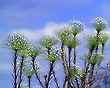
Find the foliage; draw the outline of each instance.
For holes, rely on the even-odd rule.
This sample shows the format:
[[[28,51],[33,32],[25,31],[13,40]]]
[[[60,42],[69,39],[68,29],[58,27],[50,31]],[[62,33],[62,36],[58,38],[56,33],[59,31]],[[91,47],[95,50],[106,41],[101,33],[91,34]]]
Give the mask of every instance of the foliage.
[[[28,78],[28,86],[29,88],[31,87],[31,83],[32,77],[34,77],[38,80],[36,82],[43,88],[49,88],[51,84],[52,81],[50,80],[54,80],[55,82],[56,88],[59,88],[61,85],[61,88],[92,88],[92,86],[94,86],[96,78],[97,78],[98,74],[97,74],[101,65],[102,61],[103,63],[104,53],[105,45],[109,38],[108,34],[104,33],[103,32],[102,30],[106,28],[107,24],[107,23],[104,19],[100,18],[97,18],[93,20],[92,24],[95,29],[97,32],[97,34],[95,35],[88,35],[87,38],[86,42],[87,48],[86,54],[84,58],[84,63],[81,63],[81,65],[85,65],[79,69],[79,63],[76,61],[79,61],[79,57],[76,52],[83,51],[77,46],[80,44],[80,40],[77,35],[82,31],[83,31],[85,26],[81,22],[76,20],[68,23],[55,32],[55,36],[53,36],[45,35],[40,38],[37,41],[37,46],[33,45],[30,44],[28,40],[24,35],[17,33],[15,33],[8,35],[6,40],[5,41],[5,45],[7,45],[9,49],[11,49],[15,51],[14,53],[13,62],[13,82],[14,88],[19,88],[19,84],[21,86],[23,83],[23,79],[25,79],[24,75],[25,76]],[[43,65],[44,64],[40,64],[46,69],[48,68],[49,70],[47,73],[43,74],[42,73],[38,71],[39,67],[37,63],[36,65],[38,55],[40,59],[41,57],[45,58],[46,56],[46,59],[49,63],[49,68]],[[58,79],[60,79],[56,72],[56,64],[58,63],[61,62],[60,66],[64,71],[64,75],[62,71],[63,78],[62,85]],[[109,60],[105,68],[101,77],[97,84],[99,85],[104,79],[108,70],[110,66],[110,60]],[[76,47],[77,48],[79,48],[79,51],[77,51]],[[20,56],[21,58],[19,59],[18,57]],[[18,61],[19,63],[17,67],[17,65]],[[42,46],[44,47],[40,47],[40,45]],[[85,51],[85,47],[83,47],[84,49]],[[59,72],[61,70],[60,68]],[[101,48],[100,46],[101,44]],[[29,62],[28,60],[29,58]]]

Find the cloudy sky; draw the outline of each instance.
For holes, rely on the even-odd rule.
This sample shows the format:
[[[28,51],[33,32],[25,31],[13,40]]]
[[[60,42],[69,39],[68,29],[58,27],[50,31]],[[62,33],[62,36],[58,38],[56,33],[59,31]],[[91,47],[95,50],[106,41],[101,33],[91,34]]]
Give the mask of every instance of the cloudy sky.
[[[40,35],[44,33],[51,34],[52,32],[52,30],[56,29],[61,25],[69,21],[76,19],[82,21],[85,25],[86,23],[87,28],[91,28],[91,20],[96,17],[101,17],[107,19],[109,23],[110,21],[110,9],[109,11],[110,5],[110,0],[0,0],[0,39],[4,38],[7,34],[8,33],[15,31],[18,31],[24,33],[31,39],[37,39]],[[12,88],[11,83],[12,82],[10,74],[11,74],[11,58],[8,57],[12,57],[12,53],[7,50],[8,49],[0,48],[0,87],[2,86],[5,88]]]

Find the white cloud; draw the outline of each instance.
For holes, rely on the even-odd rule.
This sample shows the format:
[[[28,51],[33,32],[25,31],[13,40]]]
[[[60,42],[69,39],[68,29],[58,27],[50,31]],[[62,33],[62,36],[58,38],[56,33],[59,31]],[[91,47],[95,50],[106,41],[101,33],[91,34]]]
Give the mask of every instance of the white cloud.
[[[58,24],[53,22],[51,22],[47,23],[47,25],[42,29],[37,29],[33,31],[30,29],[26,29],[24,28],[13,31],[14,32],[22,33],[23,34],[28,38],[30,39],[28,40],[34,41],[41,37],[43,35],[54,35],[53,32],[59,28],[59,27],[63,25],[63,22],[62,24]]]

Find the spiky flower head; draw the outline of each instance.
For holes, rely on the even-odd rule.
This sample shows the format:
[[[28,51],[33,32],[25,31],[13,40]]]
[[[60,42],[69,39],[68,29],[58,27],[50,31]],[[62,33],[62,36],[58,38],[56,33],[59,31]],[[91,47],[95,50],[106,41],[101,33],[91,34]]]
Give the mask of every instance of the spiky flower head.
[[[24,49],[25,50],[20,50],[18,53],[18,55],[24,58],[28,57],[28,51]]]
[[[80,44],[79,39],[78,38],[74,38],[74,36],[73,35],[69,35],[66,40],[66,43],[65,43],[67,47],[71,49],[75,47]]]
[[[107,25],[107,21],[102,18],[95,18],[92,22],[92,23],[94,27],[98,33],[104,29],[105,29]]]
[[[6,41],[6,43],[5,43],[10,49],[15,50],[19,50],[26,49],[27,48],[29,43],[28,44],[28,39],[23,35],[19,33],[14,33],[16,32],[13,33],[8,35]]]
[[[44,35],[43,37],[39,39],[39,43],[46,48],[49,49],[58,42],[58,39],[56,37],[48,35]]]
[[[107,41],[109,37],[107,33],[100,33],[100,38],[99,36],[100,43],[104,45]]]
[[[41,52],[42,51],[40,47],[32,46],[31,45],[28,49],[28,52],[29,56],[34,58],[38,56]]]
[[[59,60],[61,56],[61,54],[60,49],[59,49],[56,47],[52,47],[50,51],[50,52],[49,56],[47,52],[46,54],[46,58],[51,62],[55,62]]]
[[[68,35],[71,34],[71,31],[70,31],[68,26],[65,26],[61,27],[58,31],[57,29],[56,36],[59,37],[57,38],[61,40],[63,44],[65,44],[65,40],[66,40]]]
[[[80,21],[75,20],[75,21],[69,23],[69,27],[72,31],[72,34],[75,36],[84,29],[85,25],[84,27],[84,23],[83,25]]]
[[[33,70],[29,70],[26,72],[26,76],[31,78],[35,73],[35,71]]]
[[[88,35],[87,41],[87,45],[90,51],[93,51],[98,45],[99,44],[97,40],[97,36],[91,35],[89,37]]]

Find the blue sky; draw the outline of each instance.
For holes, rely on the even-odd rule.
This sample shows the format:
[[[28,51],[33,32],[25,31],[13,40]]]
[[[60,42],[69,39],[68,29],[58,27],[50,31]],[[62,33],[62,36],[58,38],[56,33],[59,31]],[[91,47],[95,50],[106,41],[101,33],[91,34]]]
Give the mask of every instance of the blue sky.
[[[40,34],[44,33],[48,33],[52,30],[58,27],[59,25],[74,19],[77,19],[85,23],[88,28],[91,28],[91,20],[96,17],[102,17],[108,20],[109,23],[110,21],[110,9],[109,11],[110,5],[110,0],[0,0],[0,39],[1,39],[6,36],[7,33],[14,31],[25,32],[23,33],[27,34],[30,39],[36,39],[39,35]],[[10,77],[11,72],[10,67],[11,67],[11,63],[12,53],[6,49],[0,48],[0,87],[8,88],[12,88],[11,83],[11,75]]]

